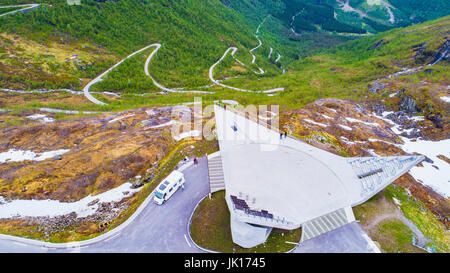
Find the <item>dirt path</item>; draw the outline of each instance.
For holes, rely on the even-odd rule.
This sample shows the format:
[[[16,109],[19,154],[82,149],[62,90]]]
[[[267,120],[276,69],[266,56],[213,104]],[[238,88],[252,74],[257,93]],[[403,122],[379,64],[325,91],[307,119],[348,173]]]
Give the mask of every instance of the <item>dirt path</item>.
[[[392,220],[396,219],[401,221],[415,234],[417,241],[417,245],[423,248],[429,241],[424,235],[416,226],[414,223],[405,217],[399,208],[391,204],[386,198],[387,197],[383,197],[383,202],[382,209],[388,211],[387,213],[378,214],[367,224],[363,228],[376,231],[380,223],[386,220]]]

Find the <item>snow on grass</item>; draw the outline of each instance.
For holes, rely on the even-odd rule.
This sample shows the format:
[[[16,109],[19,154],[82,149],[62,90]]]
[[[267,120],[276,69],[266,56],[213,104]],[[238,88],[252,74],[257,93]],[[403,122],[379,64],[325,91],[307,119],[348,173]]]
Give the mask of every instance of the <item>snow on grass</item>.
[[[144,111],[148,114],[146,115],[152,116],[157,114],[151,109],[149,110]]]
[[[50,118],[45,115],[41,114],[35,114],[33,115],[27,116],[28,119],[33,120],[38,120],[42,123],[49,123],[54,122],[54,119],[52,118]]]
[[[41,119],[42,118],[47,116],[45,115],[40,114],[37,114],[33,115],[27,116],[28,119],[35,120]]]
[[[368,152],[371,156],[378,157],[380,156],[375,152],[375,151],[374,149],[370,149],[362,148],[364,151]]]
[[[450,150],[447,148],[450,147],[450,139],[438,141],[430,141],[419,139],[412,140],[405,137],[401,136],[402,133],[411,131],[411,129],[405,130],[401,128],[401,125],[395,123],[388,119],[383,118],[393,112],[385,112],[381,115],[384,117],[375,116],[393,125],[394,126],[390,129],[402,139],[403,144],[395,145],[408,153],[418,153],[427,157],[433,161],[434,163],[422,162],[423,167],[417,166],[413,167],[409,172],[417,181],[430,187],[438,193],[447,198],[450,196],[450,164],[437,157],[439,155],[443,155],[449,158],[450,156]]]
[[[448,103],[450,103],[450,96],[442,96],[444,97],[440,97],[440,99]]]
[[[101,202],[119,202],[124,198],[132,195],[143,188],[131,189],[132,183],[127,182],[118,187],[103,193],[94,196],[90,195],[76,202],[61,202],[57,200],[13,200],[9,202],[6,201],[0,196],[0,218],[9,218],[17,216],[22,217],[31,216],[29,217],[47,216],[54,217],[69,214],[73,212],[77,213],[77,217],[86,217],[94,214]],[[98,202],[90,206],[87,205],[98,199]]]
[[[53,151],[45,152],[38,154],[34,152],[30,151],[18,150],[12,149],[6,152],[0,153],[0,163],[11,162],[17,162],[29,160],[36,161],[41,161],[61,155],[66,153],[71,150],[64,149]]]
[[[340,127],[348,131],[351,131],[352,129],[353,128],[340,124],[338,124]]]
[[[371,138],[369,138],[368,141],[371,142],[382,142],[390,145],[394,145],[394,143],[383,140]]]
[[[425,120],[425,117],[423,116],[414,116],[409,118],[411,119],[409,120],[417,121],[421,121]]]
[[[375,123],[365,122],[360,120],[347,117],[345,119],[350,122],[356,123],[360,123],[371,126],[381,126],[377,123]]]
[[[135,114],[128,114],[128,115],[121,117],[119,117],[109,121],[108,123],[112,123],[126,118],[135,116]]]
[[[324,114],[321,114],[324,118],[332,120],[330,119],[334,119]]]
[[[177,123],[177,121],[175,120],[171,120],[171,121],[161,124],[154,126],[148,128],[152,129],[155,128],[159,128],[169,126]]]
[[[186,132],[181,134],[177,136],[173,136],[174,139],[178,141],[180,141],[182,139],[190,137],[195,137],[200,136],[201,132],[198,130],[191,130],[193,131]]]
[[[348,140],[348,138],[342,136],[340,137],[342,141],[348,145],[355,145],[356,143],[352,141]]]
[[[316,122],[309,119],[302,119],[305,121],[312,124],[324,127],[327,127],[328,125],[321,123]]]
[[[386,118],[386,116],[392,113],[395,113],[390,111],[386,111],[382,113],[382,116],[380,116],[375,113],[374,113],[371,115],[386,122],[392,125],[396,126],[397,124],[392,121],[391,120]]]
[[[422,161],[423,167],[415,166],[410,170],[410,174],[418,181],[429,186],[442,195],[447,198],[450,196],[450,164],[436,156],[444,154],[448,159],[450,156],[450,139],[438,141],[432,141],[420,140],[412,141],[406,137],[401,137],[404,142],[404,145],[399,145],[405,152],[412,153],[419,153],[424,155],[433,161],[433,163],[423,162]]]

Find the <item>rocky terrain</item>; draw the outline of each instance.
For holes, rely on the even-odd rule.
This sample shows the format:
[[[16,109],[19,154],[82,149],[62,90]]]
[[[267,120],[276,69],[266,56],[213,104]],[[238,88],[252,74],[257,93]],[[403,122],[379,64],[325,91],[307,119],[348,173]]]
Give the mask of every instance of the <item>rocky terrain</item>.
[[[55,113],[33,109],[20,112],[28,120],[25,125],[11,126],[0,129],[0,205],[5,205],[0,220],[0,230],[5,233],[43,239],[68,241],[99,233],[110,226],[98,226],[115,221],[120,215],[128,213],[129,207],[137,202],[136,194],[146,182],[152,182],[155,176],[165,176],[171,169],[172,163],[189,154],[177,150],[183,138],[189,137],[189,134],[174,136],[171,131],[172,124],[181,122],[185,115],[190,116],[192,110],[187,107],[168,106],[157,108],[142,108],[113,113],[97,114],[82,117],[76,116],[67,120],[55,120]],[[41,205],[51,209],[35,212]],[[48,203],[23,203],[27,201],[32,202],[50,202]],[[166,160],[171,162],[166,168]]]
[[[139,109],[116,113],[82,118],[74,120],[42,123],[38,121],[28,126],[17,126],[0,129],[0,154],[10,151],[29,151],[39,154],[62,149],[69,151],[56,157],[41,161],[28,160],[22,161],[16,161],[12,159],[4,161],[0,165],[0,189],[2,196],[6,199],[50,199],[68,202],[76,201],[89,194],[98,194],[118,186],[139,174],[143,174],[151,165],[163,157],[175,142],[169,134],[163,132],[171,126],[151,127],[171,121],[171,107],[150,110],[146,109]]]

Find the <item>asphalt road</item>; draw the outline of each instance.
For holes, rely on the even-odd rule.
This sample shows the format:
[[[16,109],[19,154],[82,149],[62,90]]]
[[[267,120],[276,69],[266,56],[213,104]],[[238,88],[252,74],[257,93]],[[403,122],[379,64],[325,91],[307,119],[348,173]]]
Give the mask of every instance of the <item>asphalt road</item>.
[[[191,215],[196,205],[209,191],[209,182],[207,164],[207,158],[199,158],[199,164],[189,167],[183,171],[186,181],[184,190],[179,189],[164,205],[159,206],[151,202],[147,204],[143,211],[127,226],[123,230],[109,238],[86,246],[74,247],[67,249],[58,249],[35,246],[8,240],[0,240],[0,252],[49,252],[114,253],[191,253],[202,252],[194,246],[188,235],[188,224]]]
[[[377,247],[370,239],[357,222],[352,222],[336,229],[300,243],[292,253],[374,253],[379,252]]]

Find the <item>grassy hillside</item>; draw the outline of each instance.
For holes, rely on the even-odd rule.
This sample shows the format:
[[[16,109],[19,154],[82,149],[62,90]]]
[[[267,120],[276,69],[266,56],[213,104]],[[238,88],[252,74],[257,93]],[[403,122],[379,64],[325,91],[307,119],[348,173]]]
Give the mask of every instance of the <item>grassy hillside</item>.
[[[197,88],[211,84],[208,78],[208,69],[230,45],[238,47],[237,57],[250,68],[242,67],[229,56],[215,70],[215,77],[230,85],[251,90],[262,90],[285,86],[285,92],[272,98],[262,94],[243,93],[215,86],[206,90],[217,92],[211,95],[203,95],[204,100],[235,99],[243,103],[278,103],[290,110],[323,97],[367,98],[368,94],[372,97],[384,98],[382,94],[373,94],[369,92],[368,84],[408,67],[415,67],[429,62],[436,51],[448,39],[449,17],[405,28],[399,28],[349,41],[347,37],[323,31],[294,34],[285,23],[296,7],[295,3],[305,5],[302,1],[289,2],[292,7],[281,1],[257,1],[215,0],[206,2],[190,0],[180,1],[141,1],[135,0],[101,3],[90,0],[82,1],[82,6],[68,6],[63,0],[53,0],[36,11],[0,20],[0,34],[4,37],[0,57],[0,80],[3,87],[9,87],[19,83],[22,88],[50,87],[65,87],[80,88],[106,68],[132,52],[157,41],[163,45],[151,62],[150,71],[157,81],[168,87]],[[158,90],[144,73],[144,61],[154,48],[133,57],[111,72],[102,83],[93,86],[93,90],[114,91],[125,93],[151,93]],[[150,104],[154,105],[192,101],[193,95],[182,94],[138,96],[130,94],[110,102],[100,95],[94,95],[110,104],[102,110],[121,109]],[[401,82],[405,89],[422,79],[430,79],[442,86],[446,85],[447,62],[442,62],[434,66],[434,73],[402,76],[396,78],[396,84]],[[259,44],[254,33],[260,25],[260,30],[258,34],[263,44],[254,54],[258,57],[252,66],[249,50]],[[48,58],[45,48],[50,46],[64,53]],[[37,46],[25,46],[31,42],[44,46],[42,51],[29,53]],[[325,2],[306,1],[316,7],[332,4]],[[267,72],[263,75],[257,75],[252,72],[259,66]],[[425,53],[416,59],[418,45],[422,45]],[[74,52],[78,55],[78,61],[66,61]],[[274,64],[277,54],[282,55],[279,63]],[[281,74],[282,68],[287,68],[286,74]],[[269,59],[270,47],[274,51]],[[325,12],[326,8],[316,8]]]

